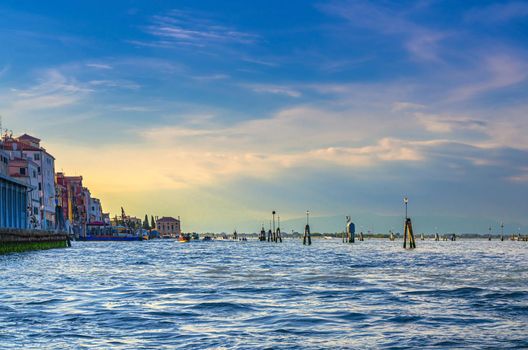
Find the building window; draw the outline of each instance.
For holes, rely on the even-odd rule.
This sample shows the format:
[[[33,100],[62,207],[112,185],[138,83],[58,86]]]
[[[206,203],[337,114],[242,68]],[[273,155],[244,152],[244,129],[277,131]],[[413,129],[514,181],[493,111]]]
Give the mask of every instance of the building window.
[[[36,168],[38,169],[38,173],[40,176],[41,172],[41,168],[40,167]]]
[[[26,168],[20,168],[20,175],[26,175]]]
[[[40,159],[40,154],[36,153],[34,155],[34,159],[35,161],[39,161]]]

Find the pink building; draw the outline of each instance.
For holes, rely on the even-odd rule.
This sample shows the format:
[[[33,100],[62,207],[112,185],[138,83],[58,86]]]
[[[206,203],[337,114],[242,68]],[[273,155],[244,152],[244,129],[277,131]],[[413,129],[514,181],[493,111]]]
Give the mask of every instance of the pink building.
[[[53,229],[55,225],[55,158],[50,154],[40,144],[41,140],[29,135],[25,134],[19,137],[14,137],[11,135],[4,135],[2,139],[2,146],[4,151],[9,154],[9,160],[22,159],[31,161],[37,165],[37,179],[38,177],[37,189],[39,197],[39,202],[40,228],[45,229]]]

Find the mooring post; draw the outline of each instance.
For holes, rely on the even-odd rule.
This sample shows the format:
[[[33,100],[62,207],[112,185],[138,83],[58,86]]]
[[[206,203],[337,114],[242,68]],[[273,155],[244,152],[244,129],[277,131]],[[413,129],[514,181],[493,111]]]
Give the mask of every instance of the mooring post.
[[[416,245],[413,231],[411,219],[408,216],[408,197],[406,197],[408,196],[404,197],[405,211],[405,218],[404,237],[403,248],[407,250],[407,241],[409,241],[408,248],[412,249],[416,248]]]
[[[276,235],[277,241],[275,242],[279,242],[282,243],[282,238],[280,226],[280,216],[278,216],[278,226],[276,231]]]
[[[395,236],[393,231],[391,230],[389,231],[390,233],[389,237],[390,241],[394,241],[395,240]]]
[[[275,227],[275,219],[276,211],[274,211],[276,210],[272,211],[273,223],[272,236],[272,240],[273,242],[277,242],[277,239]]]
[[[345,238],[347,242],[348,240],[348,223],[350,220],[349,216],[346,216],[345,223],[345,229],[342,233],[342,243],[345,243]]]
[[[359,241],[364,241],[364,235],[362,231],[361,231],[359,235]]]
[[[410,218],[407,218],[406,221],[405,225],[404,238],[403,248],[407,248],[406,244],[408,239],[409,243],[409,249],[413,249],[416,248],[415,238],[413,232],[412,223]]]
[[[259,239],[261,241],[266,241],[266,232],[264,226],[264,224],[262,224],[262,227],[260,232]]]
[[[438,233],[435,233],[435,241],[440,241],[440,237]]]
[[[270,242],[271,242],[272,238],[272,231],[271,226],[272,228],[271,219],[270,221],[270,227],[268,233],[268,237],[267,241]]]
[[[349,216],[347,216],[346,235],[346,242],[349,243],[354,243],[355,241],[355,226],[353,222],[351,222],[351,217]]]
[[[309,222],[309,211],[306,211],[307,221],[307,223],[305,227],[303,242],[303,245],[311,245],[311,238]]]

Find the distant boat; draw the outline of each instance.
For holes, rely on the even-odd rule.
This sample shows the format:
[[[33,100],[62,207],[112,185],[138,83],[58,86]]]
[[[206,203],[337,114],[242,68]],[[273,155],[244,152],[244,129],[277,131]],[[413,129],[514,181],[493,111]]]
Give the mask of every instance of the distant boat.
[[[178,242],[183,243],[188,243],[190,240],[190,236],[185,234],[180,234],[179,239],[178,237]]]
[[[222,241],[229,240],[228,236],[224,233],[220,236],[215,237],[215,240],[220,240]]]
[[[322,237],[326,240],[330,240],[334,238],[331,238],[333,237],[327,236]]]

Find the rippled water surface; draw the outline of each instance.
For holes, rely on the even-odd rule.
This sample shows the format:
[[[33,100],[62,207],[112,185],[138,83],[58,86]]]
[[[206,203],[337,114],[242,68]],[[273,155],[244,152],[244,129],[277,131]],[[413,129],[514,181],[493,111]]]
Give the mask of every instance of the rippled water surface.
[[[395,348],[528,348],[528,242],[472,241],[442,242],[418,241],[418,249],[404,252],[400,243],[373,239],[347,246],[338,240],[314,240],[313,246],[305,247],[296,240],[288,240],[281,244],[250,242],[194,242],[186,244],[163,240],[143,242],[75,242],[72,248],[0,256],[0,348],[28,348],[197,349],[207,348],[248,349]]]

